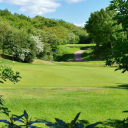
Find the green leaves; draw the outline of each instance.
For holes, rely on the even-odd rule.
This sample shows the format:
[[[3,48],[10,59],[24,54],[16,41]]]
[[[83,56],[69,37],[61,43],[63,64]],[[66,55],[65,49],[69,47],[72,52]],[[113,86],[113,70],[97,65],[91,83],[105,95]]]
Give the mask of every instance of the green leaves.
[[[55,119],[57,123],[53,124],[55,123],[50,123],[52,122],[45,124],[48,126],[58,127],[67,128],[84,128],[84,125],[80,123],[77,122],[77,121],[79,117],[80,113],[79,113],[75,116],[74,120],[73,120],[69,123],[67,123],[60,119],[56,118]]]
[[[78,113],[73,120],[69,123],[64,122],[63,120],[56,118],[55,117],[56,123],[52,123],[50,122],[45,124],[50,127],[53,127],[58,128],[56,127],[61,128],[85,128],[85,126],[81,123],[79,123],[78,119],[80,115],[80,113]],[[86,126],[86,128],[93,128],[99,124],[101,124],[101,122],[99,122]]]
[[[98,45],[96,46],[100,45],[104,47],[105,49],[105,51],[108,48],[112,49],[110,48],[113,46],[114,42],[119,35],[121,35],[121,33],[117,32],[119,33],[115,32],[121,29],[121,26],[113,25],[114,23],[115,25],[116,21],[112,19],[115,15],[116,14],[115,11],[110,11],[102,9],[101,10],[93,13],[91,13],[91,15],[85,26],[85,28],[90,35],[90,37],[92,37],[94,42]],[[98,51],[97,49],[96,53]]]
[[[5,115],[9,116],[10,111],[9,110],[8,108],[4,107],[4,100],[2,99],[2,95],[0,95],[0,113],[4,113]]]
[[[18,79],[22,77],[19,75],[21,73],[17,72],[15,74],[11,67],[5,66],[6,65],[1,65],[0,68],[0,82],[3,83],[7,80],[9,80],[14,83],[18,82],[20,80]]]

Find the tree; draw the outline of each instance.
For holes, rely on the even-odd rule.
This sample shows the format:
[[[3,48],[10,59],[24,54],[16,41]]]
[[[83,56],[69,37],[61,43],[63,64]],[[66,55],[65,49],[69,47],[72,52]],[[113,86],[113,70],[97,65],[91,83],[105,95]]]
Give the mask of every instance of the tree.
[[[31,38],[35,41],[36,45],[36,55],[39,59],[41,57],[39,56],[43,53],[44,49],[44,42],[41,41],[41,38],[39,34],[39,36],[35,36],[31,34]]]
[[[42,45],[42,49],[43,51],[38,54],[37,55],[38,58],[46,60],[54,60],[52,59],[56,56],[56,52],[58,49],[58,47],[60,40],[55,34],[51,31],[46,32],[38,30],[37,33],[38,38],[39,36],[40,43],[42,43],[43,47]]]
[[[85,28],[89,34],[90,36],[96,44],[96,52],[98,52],[100,44],[101,45],[106,47],[104,48],[112,48],[113,46],[113,44],[116,39],[119,35],[119,33],[117,33],[117,29],[118,30],[122,27],[120,26],[115,25],[117,26],[112,25],[116,23],[115,19],[114,21],[113,18],[115,14],[116,16],[116,12],[114,11],[110,11],[102,9],[101,10],[93,13],[91,13],[91,15],[85,26]]]
[[[9,44],[8,49],[10,49],[11,52],[13,57],[14,57],[15,60],[22,62],[28,62],[26,63],[32,62],[35,56],[36,50],[36,46],[35,46],[36,44],[29,34],[27,33],[25,29],[17,30],[19,29],[14,29],[12,32],[8,41],[8,43],[9,41],[8,46]]]
[[[2,51],[3,55],[4,54],[5,46],[6,45],[9,33],[10,29],[9,31],[10,27],[10,25],[6,22],[2,22],[1,20],[0,25],[0,40]]]
[[[128,1],[124,0],[113,0],[108,8],[110,10],[114,10],[118,13],[117,14],[114,18],[116,21],[117,19],[117,25],[122,25],[122,29],[119,31],[123,31],[124,32],[126,36],[124,37],[117,38],[117,39],[114,44],[113,51],[113,56],[108,56],[107,59],[106,64],[111,66],[111,65],[115,63],[118,64],[118,68],[115,70],[123,70],[122,72],[128,71],[128,19],[127,21],[128,15]]]
[[[79,42],[79,37],[77,36],[73,33],[69,33],[67,36],[67,40],[69,44],[75,44]]]

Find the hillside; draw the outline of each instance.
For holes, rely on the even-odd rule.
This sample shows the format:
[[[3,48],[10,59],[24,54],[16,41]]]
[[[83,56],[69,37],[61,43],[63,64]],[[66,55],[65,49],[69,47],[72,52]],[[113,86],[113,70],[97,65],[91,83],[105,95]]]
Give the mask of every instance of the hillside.
[[[60,20],[54,19],[50,19],[39,16],[36,16],[32,18],[26,16],[22,14],[21,15],[16,13],[12,14],[7,10],[0,10],[0,39],[1,37],[0,49],[2,50],[2,54],[12,55],[15,61],[16,60],[17,60],[21,62],[32,62],[34,58],[36,58],[46,60],[57,60],[59,55],[60,56],[63,54],[65,54],[62,49],[59,48],[59,45],[70,44],[84,43],[88,43],[91,41],[90,40],[86,31],[82,27],[78,27],[70,23],[66,22],[61,19]]]

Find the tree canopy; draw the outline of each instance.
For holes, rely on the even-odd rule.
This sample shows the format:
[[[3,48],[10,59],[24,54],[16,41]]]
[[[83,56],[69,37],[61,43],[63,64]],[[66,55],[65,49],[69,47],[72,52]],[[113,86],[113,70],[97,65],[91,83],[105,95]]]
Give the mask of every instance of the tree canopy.
[[[107,11],[109,10],[100,9],[102,10],[92,13],[91,15],[85,26],[85,28],[92,38],[95,43],[97,44],[97,49],[95,50],[99,51],[98,50],[99,45],[105,46],[107,48],[112,48],[116,39],[120,36],[120,33],[116,32],[121,29],[121,26],[117,25],[113,25],[118,21],[113,20],[113,18],[116,14],[116,12],[112,10],[113,11]]]
[[[88,43],[88,38],[89,38],[87,33],[82,27],[78,27],[70,23],[66,22],[62,20],[51,19],[45,18],[41,16],[36,16],[32,18],[26,16],[22,14],[21,15],[16,13],[12,14],[6,9],[7,10],[0,10],[0,48],[2,49],[3,53],[3,54],[7,54],[12,55],[14,59],[23,62],[32,62],[35,57],[41,59],[49,60],[53,60],[56,59],[60,52],[59,50],[60,50],[58,46],[60,45],[72,43]]]
[[[117,21],[116,25],[121,25],[122,27],[121,32],[124,32],[125,36],[122,36],[116,39],[115,44],[113,48],[113,56],[108,56],[107,61],[107,65],[111,65],[115,63],[119,65],[119,67],[115,70],[123,70],[122,72],[128,71],[128,19],[127,21],[128,15],[128,1],[124,0],[113,0],[108,8],[110,10],[114,10],[118,13],[117,14],[113,19]]]
[[[99,11],[92,13],[91,14],[91,15],[85,26],[85,28],[89,34],[89,35],[97,45],[96,49],[98,52],[99,45],[103,50],[103,57],[106,57],[106,65],[113,65],[115,62],[118,66],[119,67],[115,70],[123,70],[123,72],[128,71],[128,19],[127,21],[128,15],[128,1],[124,0],[112,0],[109,6],[105,9],[106,10],[102,9]],[[102,54],[101,52],[100,54]]]

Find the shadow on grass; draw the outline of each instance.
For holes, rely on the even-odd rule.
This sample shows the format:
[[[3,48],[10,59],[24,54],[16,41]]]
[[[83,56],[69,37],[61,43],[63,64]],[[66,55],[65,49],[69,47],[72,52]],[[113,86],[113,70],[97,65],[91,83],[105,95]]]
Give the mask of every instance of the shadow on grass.
[[[122,118],[122,120],[114,119],[108,119],[108,120],[101,122],[101,124],[94,127],[97,128],[128,128],[128,124],[126,122],[125,124]],[[90,125],[85,125],[85,128],[91,128]]]
[[[106,59],[102,57],[97,55],[94,53],[89,53],[85,52],[82,54],[82,58],[85,60],[90,61],[104,61]]]
[[[122,89],[127,89],[128,91],[128,84],[121,84],[117,86],[117,88]]]
[[[127,128],[128,126],[127,124],[123,122],[123,118],[122,120],[114,119],[108,119],[108,120],[102,123],[102,128],[108,128],[108,127],[113,128]],[[96,126],[98,127],[95,128],[101,128],[101,127]]]
[[[87,46],[79,48],[82,50],[87,49],[89,48],[94,49],[95,46]]]
[[[5,59],[12,60],[13,60],[12,56],[7,55],[3,54],[0,55],[0,56]]]
[[[89,121],[85,120],[79,120],[79,123],[84,124],[84,126],[88,126],[89,125]]]
[[[74,54],[65,54],[61,56],[56,57],[58,58],[55,60],[60,62],[63,61],[73,61],[74,59]]]
[[[112,86],[106,87],[104,88],[106,88],[119,89],[123,89],[128,90],[128,84],[123,84],[117,83],[118,85],[114,87],[113,86],[111,87]]]
[[[89,49],[87,48],[92,48],[92,49],[96,46],[68,46],[66,47],[73,48],[80,48],[80,50]]]

